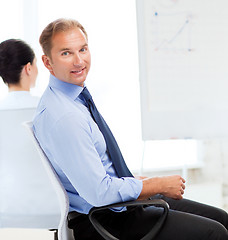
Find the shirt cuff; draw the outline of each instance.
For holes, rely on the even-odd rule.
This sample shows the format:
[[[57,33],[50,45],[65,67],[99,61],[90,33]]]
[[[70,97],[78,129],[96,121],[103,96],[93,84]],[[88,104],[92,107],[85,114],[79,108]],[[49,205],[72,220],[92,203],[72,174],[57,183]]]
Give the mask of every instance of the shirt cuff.
[[[139,196],[142,190],[142,185],[143,187],[142,181],[131,177],[125,177],[127,178],[122,178],[124,182],[120,188],[119,191],[120,196],[123,202],[134,200],[136,200]]]

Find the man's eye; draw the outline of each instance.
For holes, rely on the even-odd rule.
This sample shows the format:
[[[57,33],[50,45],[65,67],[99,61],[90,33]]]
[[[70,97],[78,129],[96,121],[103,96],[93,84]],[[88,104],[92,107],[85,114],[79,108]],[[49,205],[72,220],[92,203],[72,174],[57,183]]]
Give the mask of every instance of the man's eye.
[[[65,56],[69,55],[69,52],[63,52],[62,55]]]
[[[84,52],[86,51],[86,48],[83,48],[79,51]]]

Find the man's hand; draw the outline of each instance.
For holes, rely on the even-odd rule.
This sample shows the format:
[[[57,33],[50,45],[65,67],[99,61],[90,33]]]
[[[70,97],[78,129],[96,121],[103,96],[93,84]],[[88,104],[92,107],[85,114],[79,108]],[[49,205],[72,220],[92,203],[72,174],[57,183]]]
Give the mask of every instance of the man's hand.
[[[185,181],[182,177],[178,175],[174,175],[174,176],[163,177],[161,183],[161,194],[163,194],[165,196],[176,199],[182,199],[183,197],[184,192],[185,188]]]
[[[183,197],[184,192],[185,188],[185,181],[181,176],[177,175],[172,175],[174,176],[157,177],[153,178],[144,178],[142,179],[143,183],[143,188],[141,193],[138,199],[145,199],[154,195],[159,194],[175,199],[182,199]]]

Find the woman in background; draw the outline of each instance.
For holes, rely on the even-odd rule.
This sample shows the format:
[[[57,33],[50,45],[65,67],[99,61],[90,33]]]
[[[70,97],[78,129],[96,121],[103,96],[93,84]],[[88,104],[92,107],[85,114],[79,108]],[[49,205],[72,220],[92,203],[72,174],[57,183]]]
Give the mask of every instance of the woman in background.
[[[30,92],[30,88],[35,86],[35,84],[38,72],[36,62],[36,58],[34,52],[28,44],[21,40],[15,39],[8,39],[10,40],[3,41],[0,45],[0,76],[8,87],[9,92],[7,96],[0,102],[0,110],[7,109],[12,109],[33,108],[37,106],[39,98],[31,95]]]
[[[0,217],[0,223],[1,227],[30,228],[52,228],[54,223],[58,221],[57,213],[59,208],[55,193],[44,169],[39,156],[22,122],[32,121],[39,98],[35,97],[30,94],[30,88],[35,86],[36,79],[38,71],[37,70],[35,54],[31,47],[23,41],[14,39],[10,39],[0,43],[0,75],[7,86],[9,91],[5,99],[0,102]]]

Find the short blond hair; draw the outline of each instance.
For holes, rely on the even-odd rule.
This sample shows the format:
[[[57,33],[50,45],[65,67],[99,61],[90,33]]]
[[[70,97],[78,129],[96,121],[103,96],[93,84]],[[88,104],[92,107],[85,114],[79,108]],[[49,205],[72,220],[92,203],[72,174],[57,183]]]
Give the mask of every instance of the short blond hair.
[[[39,41],[45,55],[51,57],[52,42],[52,38],[54,35],[55,34],[59,32],[64,32],[70,30],[74,28],[79,28],[84,33],[87,40],[88,40],[88,36],[87,33],[82,25],[76,20],[72,19],[68,19],[60,18],[48,24],[43,31],[40,36]]]

